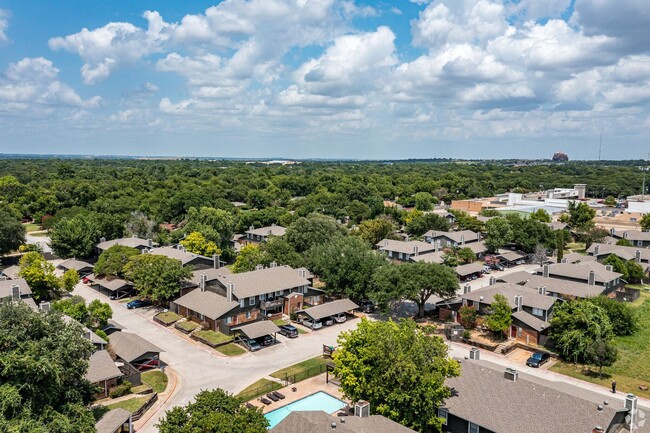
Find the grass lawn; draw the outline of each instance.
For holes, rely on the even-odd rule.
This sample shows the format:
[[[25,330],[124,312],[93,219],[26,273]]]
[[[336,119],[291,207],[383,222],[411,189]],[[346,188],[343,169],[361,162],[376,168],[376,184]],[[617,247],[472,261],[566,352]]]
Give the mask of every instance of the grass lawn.
[[[306,379],[309,371],[313,371],[320,368],[325,365],[330,361],[321,357],[323,356],[318,356],[285,368],[277,371],[271,374],[271,376],[280,379],[284,379],[288,376],[295,376],[300,377],[304,375],[305,377],[302,379]]]
[[[573,377],[605,386],[610,388],[612,379],[617,382],[617,390],[624,392],[631,392],[646,398],[650,398],[650,391],[640,391],[639,385],[644,384],[650,386],[650,345],[650,292],[641,292],[640,298],[631,305],[636,309],[639,320],[639,330],[633,336],[615,337],[614,341],[618,351],[618,361],[611,367],[603,367],[603,377],[599,378],[595,367],[592,372],[588,367],[561,362],[556,363],[551,370]]]
[[[234,343],[229,343],[229,344],[222,346],[216,347],[215,350],[216,350],[223,354],[227,356],[237,356],[246,353],[246,350],[244,349],[240,346]]]
[[[48,236],[48,233],[46,232],[39,232],[35,233],[29,233],[30,236],[37,237],[44,237]]]
[[[198,328],[199,326],[198,324],[192,321],[187,321],[185,322],[178,323],[174,326],[176,326],[186,331],[186,332],[190,332]]]
[[[209,330],[204,330],[200,331],[196,331],[193,335],[209,342],[213,344],[217,344],[226,342],[232,340],[232,337],[226,335],[222,333]]]
[[[571,252],[577,252],[575,253],[585,254],[586,252],[586,247],[585,243],[581,243],[578,242],[574,243],[570,243],[566,244],[566,248]]]
[[[152,370],[141,374],[142,382],[151,387],[156,393],[160,393],[164,392],[167,386],[168,380],[166,374],[159,370]]]
[[[145,391],[150,389],[151,387],[145,384],[142,384],[142,385],[134,387],[131,388],[131,392],[134,394],[137,394]]]
[[[120,408],[122,408],[131,412],[134,412],[141,408],[144,404],[150,397],[146,396],[144,397],[136,397],[118,402],[116,403],[110,404],[106,406],[109,410]]]
[[[178,315],[170,311],[166,312],[161,312],[154,317],[166,325],[170,325],[177,321],[181,319],[181,316]]]
[[[25,223],[27,224],[23,224],[23,225],[28,233],[30,232],[43,230],[43,229],[40,224],[30,223]]]
[[[245,401],[251,400],[270,392],[281,388],[283,386],[279,383],[263,378],[248,386],[236,396]]]

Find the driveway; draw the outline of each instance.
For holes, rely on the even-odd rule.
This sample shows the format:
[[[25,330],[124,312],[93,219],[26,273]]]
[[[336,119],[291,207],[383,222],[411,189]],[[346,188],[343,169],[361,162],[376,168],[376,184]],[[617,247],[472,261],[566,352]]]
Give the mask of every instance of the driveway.
[[[52,251],[49,245],[51,239],[47,236],[35,236],[28,233],[26,236],[26,243],[29,244],[39,245],[44,253],[51,253]]]
[[[111,300],[85,285],[79,284],[72,294],[83,296],[88,301],[96,299],[109,303],[113,310],[113,319],[125,327],[127,332],[136,333],[164,350],[160,356],[161,360],[175,371],[179,379],[176,389],[169,399],[148,422],[137,430],[141,433],[157,432],[154,425],[165,411],[174,406],[187,404],[201,390],[221,388],[233,393],[237,393],[255,381],[275,371],[321,354],[323,344],[335,345],[338,334],[342,331],[356,327],[358,319],[352,320],[305,334],[289,341],[280,336],[281,343],[259,351],[232,358],[219,355],[214,351],[196,342],[186,340],[173,331],[155,323],[150,319],[155,313],[154,309],[128,310],[124,303]]]

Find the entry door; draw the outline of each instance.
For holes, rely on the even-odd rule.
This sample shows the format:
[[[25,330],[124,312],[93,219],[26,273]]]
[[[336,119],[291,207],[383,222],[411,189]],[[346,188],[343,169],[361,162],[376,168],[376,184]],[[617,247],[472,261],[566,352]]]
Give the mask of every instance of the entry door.
[[[517,327],[513,325],[511,325],[510,330],[510,338],[515,339],[517,335]]]

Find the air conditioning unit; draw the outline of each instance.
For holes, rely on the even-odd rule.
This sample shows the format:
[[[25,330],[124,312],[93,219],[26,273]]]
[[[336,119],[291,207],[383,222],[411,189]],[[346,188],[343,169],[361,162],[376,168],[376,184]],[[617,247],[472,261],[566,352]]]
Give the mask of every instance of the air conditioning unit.
[[[516,381],[518,377],[518,371],[514,369],[510,368],[506,368],[504,372],[504,377],[509,380],[514,381]]]
[[[475,360],[480,360],[480,350],[477,348],[472,348],[471,350],[470,348],[470,353],[469,355],[470,359]]]
[[[370,413],[370,406],[369,402],[365,401],[359,401],[355,403],[354,408],[354,415],[357,417],[369,417]]]

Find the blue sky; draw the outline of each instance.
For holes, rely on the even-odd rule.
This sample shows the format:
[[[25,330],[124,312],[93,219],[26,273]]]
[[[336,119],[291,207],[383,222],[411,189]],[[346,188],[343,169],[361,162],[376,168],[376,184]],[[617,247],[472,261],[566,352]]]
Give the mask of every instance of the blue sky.
[[[29,153],[310,158],[523,158],[550,157],[556,150],[566,151],[572,159],[596,159],[601,131],[604,159],[646,158],[650,125],[650,10],[642,0],[445,0],[441,1],[301,0],[158,1],[0,0],[0,153]]]

